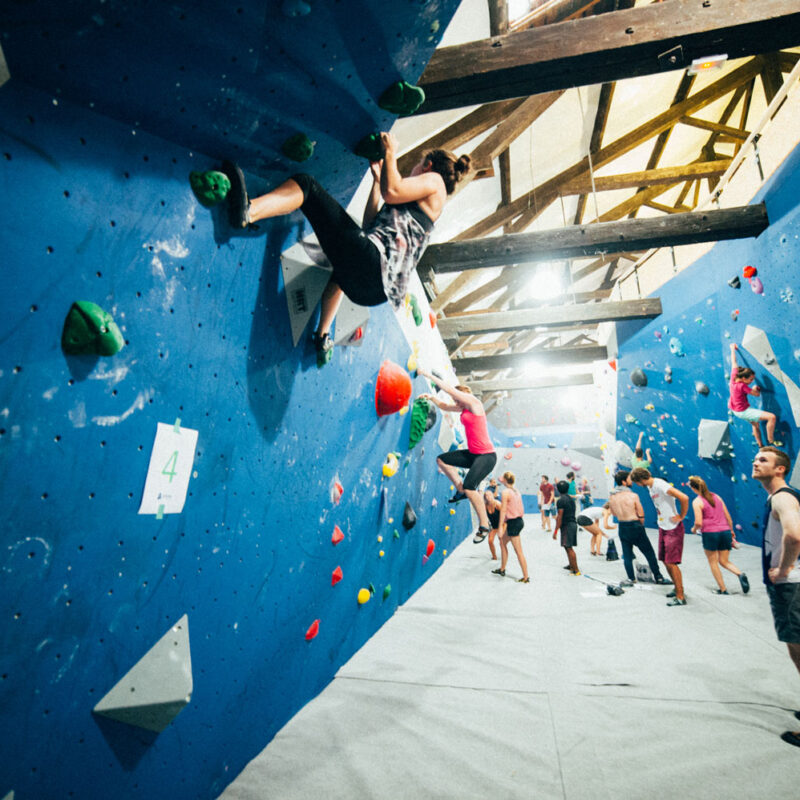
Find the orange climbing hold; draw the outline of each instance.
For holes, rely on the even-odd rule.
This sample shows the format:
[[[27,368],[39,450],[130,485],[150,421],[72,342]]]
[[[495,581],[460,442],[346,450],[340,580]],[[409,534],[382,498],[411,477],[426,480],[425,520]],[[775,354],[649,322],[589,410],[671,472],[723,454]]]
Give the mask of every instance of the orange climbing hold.
[[[337,566],[332,573],[331,585],[334,586],[343,579],[343,575],[341,567]]]
[[[319,626],[320,620],[316,619],[311,625],[308,629],[305,635],[305,640],[309,641],[316,637],[319,631]]]
[[[404,407],[408,405],[412,389],[410,377],[406,371],[401,367],[386,359],[381,366],[376,383],[375,398],[375,405],[378,416],[383,416],[398,412]]]
[[[336,526],[335,524],[333,533],[331,539],[333,545],[336,545],[344,539],[344,535],[342,531],[337,524]]]
[[[435,328],[436,326],[437,319],[436,315],[433,311],[429,311],[429,319],[431,328]]]
[[[615,371],[617,370],[617,364],[615,359],[613,359],[608,362],[610,367]]]

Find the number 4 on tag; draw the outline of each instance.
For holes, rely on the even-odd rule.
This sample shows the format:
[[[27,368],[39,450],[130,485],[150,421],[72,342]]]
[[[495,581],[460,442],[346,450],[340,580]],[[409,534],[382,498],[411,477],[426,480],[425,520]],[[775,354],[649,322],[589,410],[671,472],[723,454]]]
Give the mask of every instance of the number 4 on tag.
[[[171,455],[162,469],[161,474],[169,477],[170,484],[177,473],[177,467],[178,451],[176,450]]]

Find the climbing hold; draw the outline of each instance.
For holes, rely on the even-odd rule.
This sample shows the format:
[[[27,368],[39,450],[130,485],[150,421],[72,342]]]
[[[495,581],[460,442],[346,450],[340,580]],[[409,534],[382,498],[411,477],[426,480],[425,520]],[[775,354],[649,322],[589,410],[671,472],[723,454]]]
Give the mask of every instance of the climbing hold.
[[[365,158],[371,162],[380,161],[384,156],[384,148],[379,132],[373,132],[362,138],[354,147],[353,152],[358,156]]]
[[[296,17],[308,15],[311,10],[311,6],[304,0],[284,0],[282,4],[282,11],[285,16],[290,17]]]
[[[456,511],[454,508],[450,508],[449,511],[450,515],[455,515]]]
[[[407,501],[404,508],[402,523],[403,527],[407,530],[412,529],[416,525],[417,517],[413,509]]]
[[[389,453],[386,457],[382,470],[383,477],[391,477],[395,475],[399,468],[399,462],[396,453]]]
[[[644,410],[653,411],[655,410],[655,408],[653,404],[651,403],[644,405]]]
[[[520,441],[514,441],[513,446],[516,448],[521,448],[523,443]]]
[[[780,301],[787,303],[791,303],[793,300],[793,290],[788,286],[779,291]]]
[[[348,343],[353,343],[359,341],[364,336],[364,331],[362,326],[358,326],[353,332],[348,339]]]
[[[561,458],[560,463],[564,466],[569,466],[571,462],[571,460],[569,456],[565,455]]]
[[[331,584],[333,586],[343,579],[342,567],[338,566],[332,571]]]
[[[403,416],[408,413],[409,409],[408,405],[405,405],[399,410],[398,415]]]
[[[357,595],[357,600],[359,605],[364,604],[370,600],[371,595],[370,591],[366,588],[361,588]]]
[[[617,368],[617,364],[615,359],[613,359],[608,362],[610,367],[611,367],[615,372]]]
[[[382,598],[384,601],[390,596],[391,592],[391,586],[392,585],[388,584],[383,588]]]
[[[393,517],[389,517],[387,521],[389,525],[390,524],[393,524],[394,520],[394,518]]]
[[[573,461],[571,465],[573,470],[576,472],[580,472],[582,468],[582,463],[578,461]]]
[[[334,505],[338,505],[342,496],[343,492],[343,487],[338,478],[339,477],[335,477],[331,489],[331,500]]]
[[[191,188],[198,202],[204,207],[209,208],[221,203],[227,195],[231,185],[228,176],[219,171],[211,170],[203,172],[195,171],[190,172],[189,179]]]
[[[637,367],[631,373],[630,379],[633,384],[638,387],[645,387],[648,385],[648,381],[647,377],[645,373],[642,369]]]
[[[632,414],[628,413],[626,413],[624,418],[626,423],[631,424],[636,423],[636,419]],[[563,459],[562,461],[562,465],[564,463]]]
[[[737,274],[728,281],[728,285],[732,288],[737,289],[741,288],[741,282]]]
[[[411,381],[407,372],[401,367],[386,359],[381,365],[376,383],[375,396],[375,405],[378,416],[385,416],[399,411],[403,406],[407,405],[411,395]]]
[[[425,555],[429,557],[431,556],[435,548],[435,543],[433,539],[429,539],[427,543]]]
[[[434,507],[438,506],[438,500],[435,498],[433,498],[431,502],[431,506]]]
[[[757,275],[757,269],[751,265],[748,265],[743,268],[743,276],[749,280]]]
[[[379,107],[392,113],[404,116],[410,115],[417,111],[425,99],[425,94],[422,88],[404,81],[397,81],[391,85],[383,92],[378,101]]]
[[[417,327],[421,325],[423,321],[423,317],[419,302],[413,293],[409,293],[407,297],[410,310],[414,320],[415,324]]]
[[[110,356],[116,354],[125,344],[123,336],[111,315],[95,303],[88,301],[76,301],[72,305],[65,319],[62,334],[61,345],[64,352],[70,355],[80,355],[91,354],[101,356]]]
[[[429,556],[425,555],[423,555],[422,562],[423,566],[426,564],[429,559]]]
[[[286,139],[281,146],[282,153],[288,158],[296,162],[303,162],[311,158],[314,152],[315,143],[311,141],[305,133],[298,132]]]
[[[762,295],[764,292],[764,287],[762,282],[759,277],[755,277],[750,280],[750,286],[752,291],[756,294]]]
[[[436,327],[437,318],[435,313],[431,310],[429,313],[429,319],[430,325],[432,329]]]
[[[557,445],[554,443],[548,443],[548,448],[552,449],[556,448]]]
[[[738,317],[740,313],[740,309],[736,309],[731,312],[731,318],[734,322],[738,320]]]
[[[393,538],[395,539],[399,539],[400,537],[399,531],[395,529],[393,532]]]
[[[677,357],[684,357],[685,355],[681,341],[676,337],[672,337],[669,342],[669,347],[671,354]]]
[[[380,543],[384,540],[383,539],[382,535],[378,535],[376,538],[378,543]]]
[[[445,529],[444,527],[445,532],[448,532],[450,530],[450,526],[445,526]]]
[[[661,332],[656,330],[655,332],[654,330],[654,337],[659,341],[661,341],[662,337],[662,333]]]
[[[380,558],[381,557],[382,558],[385,554],[383,550],[380,550],[378,554]]]
[[[318,619],[313,621],[313,622],[306,632],[305,637],[306,640],[309,641],[316,637],[319,631],[319,626],[320,620]]]
[[[344,534],[338,525],[335,525],[331,539],[333,545],[336,545],[344,539]]]
[[[699,394],[705,396],[709,395],[710,390],[708,386],[702,381],[695,381],[695,391]]]
[[[511,460],[513,456],[514,455],[510,452],[506,452],[504,455],[504,459],[507,460]]]
[[[422,438],[425,432],[431,428],[435,422],[437,418],[436,408],[430,401],[423,397],[419,397],[414,400],[411,411],[411,422],[409,434],[409,449],[413,449]]]
[[[416,372],[418,365],[417,360],[417,356],[416,352],[412,352],[407,361],[406,367],[409,373],[413,373]]]

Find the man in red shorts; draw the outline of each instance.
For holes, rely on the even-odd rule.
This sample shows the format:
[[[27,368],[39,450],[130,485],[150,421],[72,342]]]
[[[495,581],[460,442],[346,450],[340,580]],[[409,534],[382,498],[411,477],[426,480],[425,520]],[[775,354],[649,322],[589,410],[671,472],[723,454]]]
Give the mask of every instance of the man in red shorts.
[[[688,512],[689,504],[688,496],[660,478],[653,478],[648,469],[636,468],[630,474],[631,480],[638,485],[647,488],[658,515],[659,537],[659,558],[665,565],[674,584],[674,595],[667,605],[674,606],[686,605],[681,572],[679,565],[681,563],[684,537],[684,529],[683,520]],[[676,508],[675,500],[679,501],[681,509],[679,513]]]

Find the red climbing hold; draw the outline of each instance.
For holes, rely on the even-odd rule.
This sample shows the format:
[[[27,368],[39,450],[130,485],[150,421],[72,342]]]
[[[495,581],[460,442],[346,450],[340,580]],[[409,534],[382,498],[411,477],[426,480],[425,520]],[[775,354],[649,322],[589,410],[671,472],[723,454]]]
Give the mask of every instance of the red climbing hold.
[[[316,637],[319,631],[319,626],[320,620],[316,619],[311,625],[308,629],[305,635],[306,640],[309,641]]]
[[[343,579],[343,575],[341,567],[337,566],[333,572],[331,580],[331,585],[333,586]]]
[[[359,325],[351,335],[349,339],[350,342],[355,342],[360,340],[363,336],[363,327]]]
[[[344,535],[342,531],[337,524],[336,526],[335,524],[333,533],[331,539],[333,545],[336,545],[344,539]]]
[[[404,369],[386,359],[381,366],[376,383],[375,398],[375,405],[378,416],[385,416],[399,411],[408,405],[412,389],[410,377]]]
[[[431,328],[435,328],[436,326],[437,319],[436,315],[433,311],[429,311],[429,319]]]
[[[331,499],[334,505],[338,505],[342,496],[343,492],[343,487],[337,476],[334,480],[333,484],[331,488]]]
[[[433,539],[429,539],[427,544],[426,551],[426,557],[430,557],[434,551],[435,547],[435,543]]]
[[[617,364],[615,359],[613,359],[608,362],[610,367],[615,371],[617,370]]]
[[[743,268],[743,274],[745,278],[749,279],[755,277],[757,274],[757,269],[751,265],[748,265]]]

